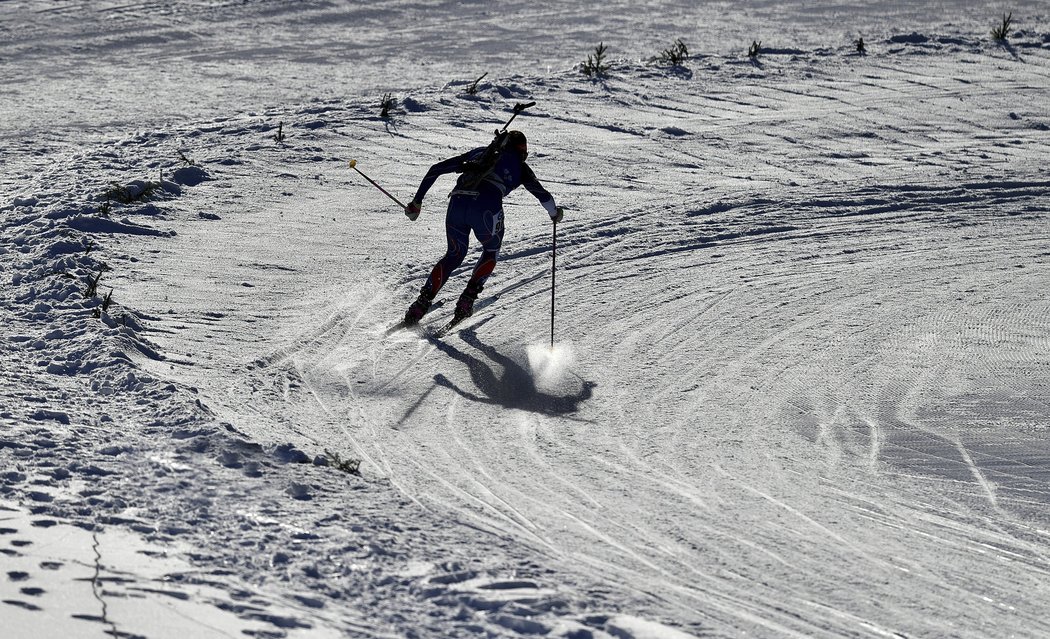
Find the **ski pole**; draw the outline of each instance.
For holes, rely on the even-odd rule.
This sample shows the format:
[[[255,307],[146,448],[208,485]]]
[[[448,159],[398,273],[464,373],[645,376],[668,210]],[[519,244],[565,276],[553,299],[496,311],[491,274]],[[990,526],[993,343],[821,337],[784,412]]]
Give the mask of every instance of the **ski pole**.
[[[557,221],[554,220],[552,234],[552,276],[551,280],[552,284],[551,301],[551,350],[554,351],[554,334],[555,312],[555,285],[556,263]]]
[[[396,203],[403,209],[407,207],[373,180],[367,176],[356,167],[356,160],[352,159],[349,162],[349,167],[353,169],[374,186]]]

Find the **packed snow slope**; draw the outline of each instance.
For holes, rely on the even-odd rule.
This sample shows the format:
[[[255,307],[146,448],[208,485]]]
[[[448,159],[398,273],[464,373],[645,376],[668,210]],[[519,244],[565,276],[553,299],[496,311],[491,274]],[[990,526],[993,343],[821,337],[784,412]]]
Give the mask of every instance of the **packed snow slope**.
[[[576,5],[503,3],[278,3],[2,3],[3,129],[0,411],[0,611],[13,636],[260,637],[1038,637],[1050,635],[1050,185],[1050,28],[1045,3],[1018,4],[1007,42],[990,38],[999,13],[969,5],[751,3]],[[557,233],[556,286],[552,291],[553,225],[523,189],[507,198],[504,253],[470,320],[441,340],[428,334],[447,320],[477,253],[450,280],[420,331],[392,330],[444,248],[443,210],[452,177],[439,179],[416,222],[348,167],[348,160],[406,202],[431,163],[486,142],[519,102],[537,102],[513,124],[530,137],[530,166],[568,212]],[[606,76],[589,78],[576,67],[600,40],[611,46]],[[694,55],[678,67],[652,59],[679,37]],[[389,91],[397,105],[382,119],[377,103]]]

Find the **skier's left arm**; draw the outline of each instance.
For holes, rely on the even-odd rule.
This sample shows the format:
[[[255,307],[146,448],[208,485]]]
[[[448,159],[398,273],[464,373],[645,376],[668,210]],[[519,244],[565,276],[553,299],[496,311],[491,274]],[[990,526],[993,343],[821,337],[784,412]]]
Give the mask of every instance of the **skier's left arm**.
[[[538,180],[530,167],[523,164],[522,173],[522,185],[531,193],[536,197],[554,222],[560,222],[563,216],[563,211],[562,207],[556,205],[554,197],[546,190]]]

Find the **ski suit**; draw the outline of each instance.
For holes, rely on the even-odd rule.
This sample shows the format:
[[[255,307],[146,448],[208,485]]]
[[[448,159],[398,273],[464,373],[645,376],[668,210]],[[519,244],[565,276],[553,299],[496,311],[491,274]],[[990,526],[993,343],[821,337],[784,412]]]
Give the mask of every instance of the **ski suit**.
[[[553,218],[556,208],[553,196],[540,184],[532,170],[517,152],[505,151],[492,170],[475,188],[469,189],[464,186],[465,176],[460,177],[454,190],[450,192],[446,218],[447,252],[435,265],[423,289],[432,298],[442,287],[453,270],[463,262],[468,250],[469,235],[472,230],[484,250],[473,271],[468,286],[478,291],[495,268],[504,234],[502,199],[510,192],[522,185],[535,196]],[[486,150],[481,147],[433,165],[422,180],[414,200],[420,202],[440,175],[463,171],[465,163],[479,157]]]

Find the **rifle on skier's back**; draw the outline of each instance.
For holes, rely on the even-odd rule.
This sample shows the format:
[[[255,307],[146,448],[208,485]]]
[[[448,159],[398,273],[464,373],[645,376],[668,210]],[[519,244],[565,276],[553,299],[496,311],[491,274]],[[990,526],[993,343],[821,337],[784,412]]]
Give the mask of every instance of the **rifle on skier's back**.
[[[494,138],[478,158],[465,163],[461,185],[465,188],[473,189],[477,187],[481,182],[492,170],[499,161],[506,146],[509,126],[520,112],[535,105],[535,101],[527,103],[518,103],[514,106],[512,115],[502,129],[496,130]]]

